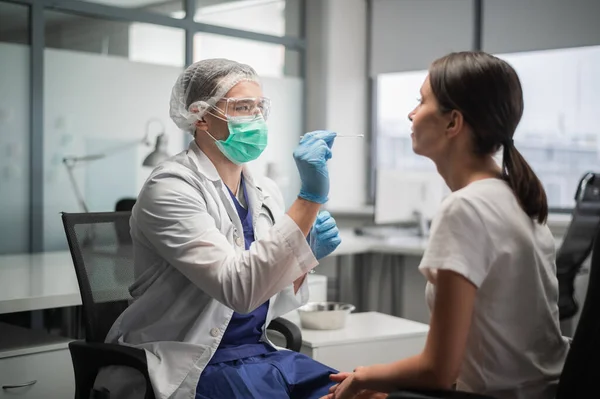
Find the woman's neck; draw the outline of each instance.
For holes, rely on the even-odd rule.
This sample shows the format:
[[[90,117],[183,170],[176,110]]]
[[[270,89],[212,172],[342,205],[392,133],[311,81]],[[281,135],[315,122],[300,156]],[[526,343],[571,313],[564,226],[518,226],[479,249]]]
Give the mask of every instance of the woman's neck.
[[[482,158],[473,157],[469,159],[451,159],[436,162],[436,166],[439,173],[445,181],[447,185],[453,192],[462,189],[472,182],[488,178],[497,178],[501,177],[501,170],[495,161],[491,156],[486,156]]]

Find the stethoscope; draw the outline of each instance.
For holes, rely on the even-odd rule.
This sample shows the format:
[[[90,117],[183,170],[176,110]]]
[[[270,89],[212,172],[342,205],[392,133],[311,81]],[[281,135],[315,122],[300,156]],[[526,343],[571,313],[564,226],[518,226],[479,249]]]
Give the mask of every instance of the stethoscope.
[[[272,227],[275,223],[275,221],[273,215],[273,214],[269,207],[263,203],[261,207],[261,211],[263,208],[266,212],[266,216],[270,219],[270,223]],[[241,247],[243,242],[240,233],[236,227],[235,228],[234,226],[233,237],[234,241],[237,245]],[[231,223],[235,225],[234,221],[233,220],[229,214],[227,215],[229,216]]]

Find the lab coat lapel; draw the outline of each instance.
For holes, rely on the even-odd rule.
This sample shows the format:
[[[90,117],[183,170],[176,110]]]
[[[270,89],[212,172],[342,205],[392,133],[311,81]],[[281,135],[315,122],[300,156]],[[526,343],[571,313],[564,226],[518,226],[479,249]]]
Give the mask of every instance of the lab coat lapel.
[[[248,167],[244,166],[243,172],[246,190],[249,204],[248,205],[249,209],[252,213],[252,218],[254,230],[255,238],[259,239],[267,232],[263,231],[260,231],[262,224],[257,223],[258,218],[263,207],[264,201],[268,199],[269,194],[264,192],[254,179]],[[277,294],[269,299],[269,304],[266,322],[263,326],[262,330],[263,334],[261,340],[269,343],[266,333],[266,328],[267,326],[273,318],[273,310]]]
[[[234,246],[236,246],[236,249],[244,249],[244,246],[236,245],[236,241],[241,237],[242,241],[244,237],[242,223],[232,198],[224,183],[220,180],[216,182],[214,182],[215,186],[224,205],[226,209],[227,213],[235,228],[234,235]]]
[[[193,155],[192,158],[196,166],[199,173],[212,182],[222,202],[229,217],[235,228],[233,245],[236,246],[235,240],[237,240],[240,236],[243,240],[243,229],[242,224],[232,199],[226,187],[213,164],[210,160],[200,149],[194,141],[191,141],[188,151],[192,151]],[[243,249],[243,247],[237,246],[237,248]]]
[[[256,231],[257,226],[258,228],[257,222],[265,197],[265,195],[260,187],[256,183],[248,167],[244,165],[243,172],[245,186],[249,204],[247,204],[251,213],[253,226]],[[262,231],[259,232],[255,231],[255,236],[262,236]]]

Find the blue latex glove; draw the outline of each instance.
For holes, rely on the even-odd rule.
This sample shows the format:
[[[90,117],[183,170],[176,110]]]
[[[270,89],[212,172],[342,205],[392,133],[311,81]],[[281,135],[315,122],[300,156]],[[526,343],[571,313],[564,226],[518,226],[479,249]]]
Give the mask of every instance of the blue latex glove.
[[[326,211],[322,211],[318,216],[308,236],[308,241],[314,255],[319,260],[330,254],[338,247],[341,242],[339,231],[334,218]]]
[[[301,188],[299,197],[312,202],[323,204],[328,201],[329,185],[329,178],[327,162],[332,156],[331,148],[336,136],[336,132],[322,131],[315,131],[304,135],[298,146],[294,152],[294,158],[300,175],[301,183]]]

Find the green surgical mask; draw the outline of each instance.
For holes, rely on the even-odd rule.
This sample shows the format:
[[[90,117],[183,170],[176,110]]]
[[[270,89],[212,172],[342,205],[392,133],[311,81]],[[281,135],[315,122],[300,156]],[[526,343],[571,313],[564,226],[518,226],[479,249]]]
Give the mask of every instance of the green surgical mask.
[[[268,136],[268,130],[266,122],[261,116],[250,121],[228,119],[229,137],[225,140],[215,140],[217,146],[224,155],[232,162],[236,164],[242,164],[257,159],[267,146]]]

